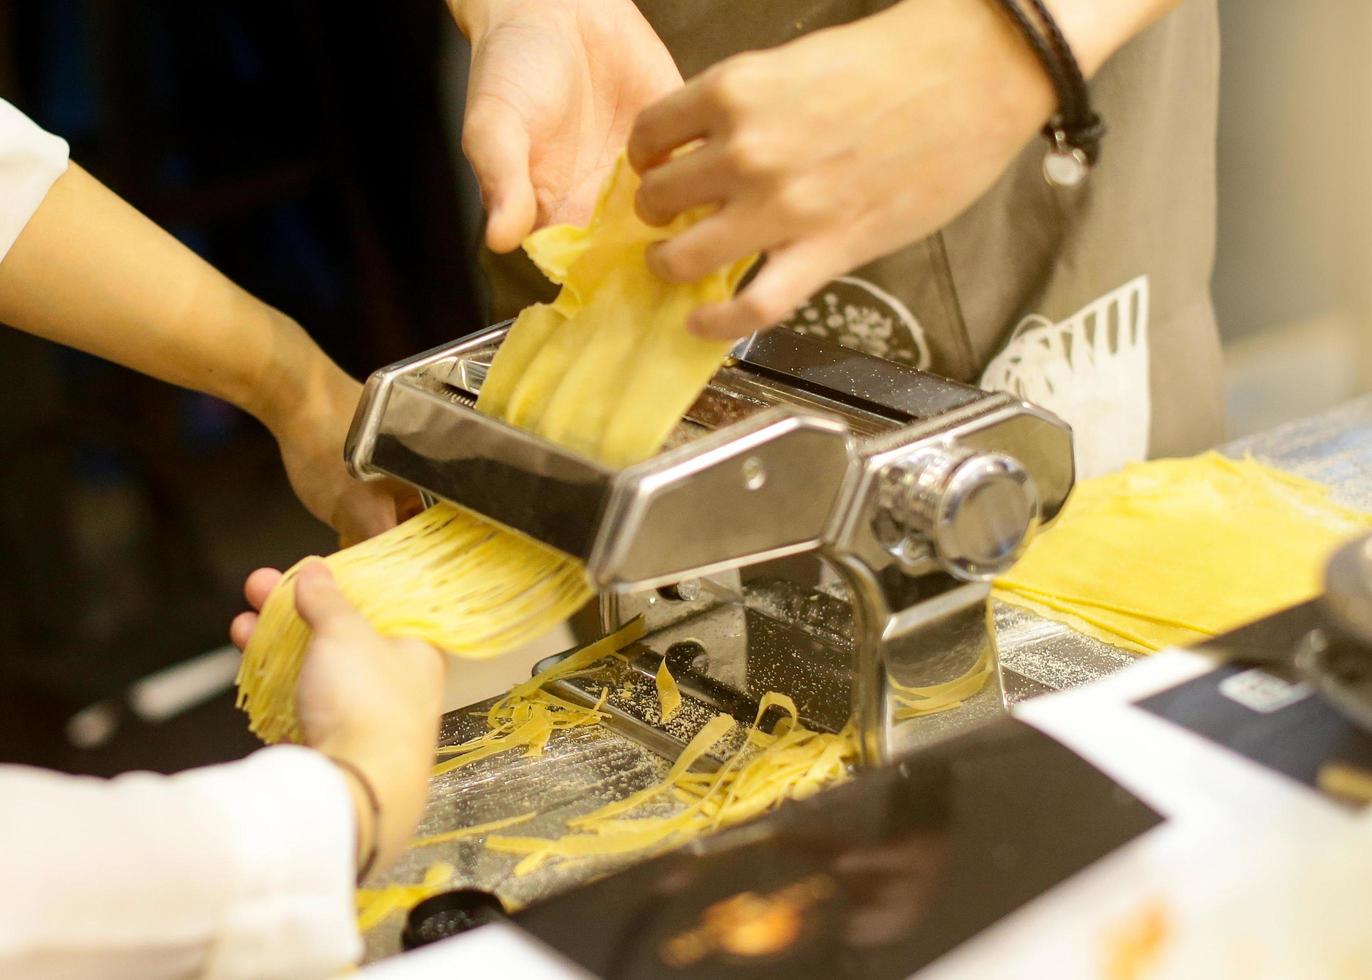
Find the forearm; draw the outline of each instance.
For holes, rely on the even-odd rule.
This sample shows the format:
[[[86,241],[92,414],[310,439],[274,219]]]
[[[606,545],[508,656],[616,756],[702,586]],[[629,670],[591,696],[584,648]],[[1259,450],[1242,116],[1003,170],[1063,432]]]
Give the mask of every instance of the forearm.
[[[1043,0],[1063,33],[1087,78],[1093,76],[1110,56],[1131,39],[1180,4],[1178,0]],[[1000,8],[999,0],[932,0],[904,0],[870,19],[873,27],[880,25],[877,36],[902,47],[918,41],[926,26],[930,4],[956,7],[957,14],[972,23],[993,20],[998,23],[990,46],[1014,59],[1011,74],[1027,66],[1042,76],[1042,69],[1018,30]],[[1042,102],[1044,94],[1053,94],[1045,76],[1041,85],[1030,86],[1041,91],[1029,93],[1022,101],[1027,105]],[[494,2],[490,0],[450,0],[453,4]],[[1027,10],[1028,4],[1018,0]]]
[[[1084,73],[1088,78],[1094,75],[1109,57],[1132,38],[1178,5],[1182,0],[1070,0],[1043,0],[1067,39]]]
[[[907,51],[928,36],[930,14],[946,22],[957,21],[958,29],[951,32],[983,64],[984,99],[977,109],[981,128],[1006,135],[1014,145],[1028,139],[1056,108],[1058,96],[1038,58],[996,0],[905,0],[858,25],[867,35],[869,44],[888,50],[891,62],[902,64]],[[1179,4],[1182,0],[1043,0],[1071,46],[1084,74],[1090,79],[1117,49]]]
[[[74,164],[55,183],[0,265],[0,322],[110,360],[177,385],[199,390],[233,403],[261,420],[279,434],[312,394],[337,383],[341,374],[297,324],[245,292]]]

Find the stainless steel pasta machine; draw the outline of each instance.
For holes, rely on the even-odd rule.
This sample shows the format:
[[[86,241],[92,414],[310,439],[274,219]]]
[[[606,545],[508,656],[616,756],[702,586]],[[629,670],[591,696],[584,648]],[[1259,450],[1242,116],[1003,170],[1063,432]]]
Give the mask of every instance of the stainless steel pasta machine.
[[[578,558],[599,595],[602,625],[608,629],[643,614],[647,627],[634,663],[646,679],[664,659],[688,699],[749,719],[762,694],[773,689],[793,696],[807,724],[832,731],[854,718],[865,762],[882,762],[1005,708],[988,602],[990,579],[1013,563],[1037,530],[1059,513],[1074,480],[1071,432],[1058,418],[1023,402],[779,329],[744,340],[688,412],[662,452],[639,464],[616,471],[474,410],[475,397],[508,323],[384,368],[369,378],[348,439],[345,456],[360,478],[396,477]],[[689,735],[689,728],[660,724],[653,710],[611,705],[613,724],[670,757]],[[562,681],[564,695],[588,701],[596,693]]]

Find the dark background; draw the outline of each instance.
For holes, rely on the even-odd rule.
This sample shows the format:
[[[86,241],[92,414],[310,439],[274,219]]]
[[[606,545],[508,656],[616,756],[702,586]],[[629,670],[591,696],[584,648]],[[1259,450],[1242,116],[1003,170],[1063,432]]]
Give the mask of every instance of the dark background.
[[[0,0],[0,94],[71,144],[73,158],[245,288],[296,318],[354,376],[467,332],[482,322],[472,276],[476,223],[459,187],[461,168],[451,147],[452,109],[442,97],[442,49],[454,30],[438,0],[349,5],[308,0],[22,0]],[[105,774],[135,766],[168,770],[239,755],[256,745],[226,694],[159,724],[140,720],[125,704],[130,683],[223,644],[246,572],[332,548],[331,535],[294,500],[266,430],[228,406],[154,381],[0,327],[0,759]],[[99,705],[96,737],[75,738],[71,721]]]

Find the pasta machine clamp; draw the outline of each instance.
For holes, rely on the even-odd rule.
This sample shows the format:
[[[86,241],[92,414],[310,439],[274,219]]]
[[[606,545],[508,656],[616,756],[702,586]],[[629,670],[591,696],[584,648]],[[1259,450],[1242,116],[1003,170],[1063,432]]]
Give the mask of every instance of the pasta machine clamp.
[[[1061,420],[1029,404],[781,329],[753,336],[738,346],[656,457],[617,471],[476,411],[475,399],[508,323],[376,371],[367,384],[344,451],[351,470],[361,478],[396,477],[578,558],[600,596],[601,625],[610,629],[643,614],[648,631],[640,643],[645,671],[666,659],[686,695],[742,716],[770,689],[792,695],[808,725],[834,731],[854,717],[865,761],[881,762],[1005,708],[988,606],[989,580],[1015,561],[1040,527],[1057,516],[1074,482],[1071,432]],[[652,745],[680,739],[642,711],[624,722]]]

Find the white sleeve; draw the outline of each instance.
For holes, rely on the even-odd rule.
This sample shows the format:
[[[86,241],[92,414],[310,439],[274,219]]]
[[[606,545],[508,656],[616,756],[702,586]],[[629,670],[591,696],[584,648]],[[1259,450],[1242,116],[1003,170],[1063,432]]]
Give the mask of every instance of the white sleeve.
[[[167,776],[136,772],[108,780],[64,775],[27,767],[0,767],[0,977],[128,977],[304,978],[333,975],[355,961],[361,950],[353,910],[354,808],[344,777],[326,758],[306,748],[282,746],[264,749],[241,761]]]
[[[8,102],[0,98],[0,261],[4,258],[54,183],[67,169],[69,153],[68,144],[60,138],[44,131]]]

